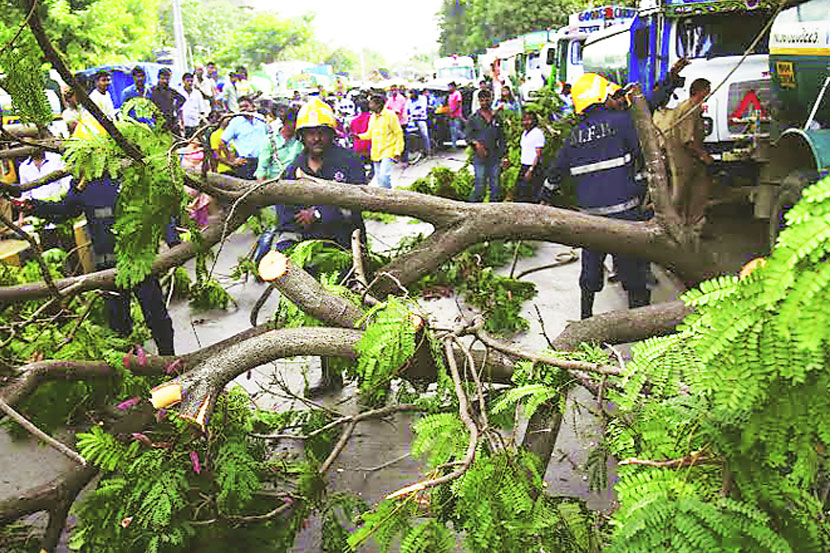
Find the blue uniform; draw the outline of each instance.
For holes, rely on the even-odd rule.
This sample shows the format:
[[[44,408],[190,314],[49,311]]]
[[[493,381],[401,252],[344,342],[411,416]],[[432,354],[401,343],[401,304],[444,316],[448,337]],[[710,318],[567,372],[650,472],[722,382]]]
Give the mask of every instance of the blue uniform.
[[[87,221],[87,228],[90,233],[96,270],[108,269],[115,266],[115,237],[112,231],[114,223],[114,212],[118,194],[118,184],[111,181],[108,176],[90,182],[80,190],[74,184],[62,201],[56,202],[33,200],[32,204],[35,216],[50,220],[71,218],[85,214]],[[163,295],[157,277],[151,275],[131,291],[137,296],[146,322],[158,347],[159,355],[174,355],[173,332],[172,321],[166,309]],[[120,291],[107,299],[107,311],[110,327],[119,334],[126,335],[131,332],[133,323],[130,314],[130,291]]]
[[[581,211],[595,215],[634,221],[643,220],[641,204],[645,195],[644,182],[636,177],[635,166],[641,155],[636,131],[628,113],[624,111],[612,111],[596,105],[587,109],[584,118],[574,129],[548,172],[548,181],[542,189],[542,200],[550,202],[553,191],[567,174],[575,180],[577,203]],[[624,288],[628,291],[630,308],[649,304],[650,294],[646,286],[647,262],[621,255],[613,255]],[[591,315],[594,293],[602,289],[604,284],[603,265],[607,253],[583,250],[580,283],[583,295],[583,319]]]
[[[255,257],[256,262],[271,248],[283,251],[300,241],[314,239],[329,239],[346,249],[350,249],[352,230],[361,229],[361,235],[365,237],[364,223],[360,212],[329,205],[306,206],[279,205],[275,207],[278,223],[275,230],[262,235]],[[306,152],[301,152],[286,171],[285,178],[289,180],[296,179],[298,168],[307,175],[346,184],[365,185],[368,181],[360,158],[350,151],[336,145],[331,145],[324,154],[322,169],[317,174],[309,168]],[[312,206],[319,215],[316,221],[307,226],[297,223],[294,218],[299,211]]]

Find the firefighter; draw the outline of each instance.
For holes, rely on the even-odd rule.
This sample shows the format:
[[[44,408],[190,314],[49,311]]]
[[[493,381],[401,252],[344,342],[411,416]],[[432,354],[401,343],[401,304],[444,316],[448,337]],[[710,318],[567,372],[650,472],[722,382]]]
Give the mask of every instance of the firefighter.
[[[115,221],[114,214],[118,193],[118,183],[106,176],[80,185],[74,182],[65,198],[60,201],[24,200],[15,202],[22,211],[49,220],[63,220],[85,214],[90,232],[96,271],[115,267],[115,236],[112,230]],[[133,323],[130,313],[131,294],[136,294],[146,322],[150,329],[160,355],[174,355],[174,335],[172,322],[165,305],[165,301],[157,276],[151,275],[132,290],[119,290],[106,298],[106,311],[110,327],[118,334],[126,337],[132,331]]]
[[[297,115],[296,133],[303,145],[303,149],[286,170],[285,179],[293,180],[305,175],[346,184],[366,184],[366,175],[359,157],[352,152],[334,143],[337,122],[331,108],[316,98],[304,106]],[[329,239],[350,251],[353,229],[364,229],[361,212],[333,206],[298,206],[282,205],[276,207],[278,221],[276,235],[271,247],[283,251],[298,241],[312,239]]]
[[[303,144],[303,149],[286,171],[285,179],[292,180],[306,175],[349,185],[365,185],[367,181],[362,162],[356,154],[334,143],[337,124],[333,110],[320,100],[313,99],[298,112],[296,132]],[[312,239],[331,240],[348,251],[351,246],[351,236],[354,229],[361,229],[361,238],[366,235],[361,212],[325,205],[306,206],[277,206],[278,224],[277,236],[273,239],[272,248],[283,251],[298,241]],[[322,376],[319,384],[308,389],[307,394],[311,396],[342,388],[342,376],[339,369],[333,366],[324,356],[321,360]]]
[[[548,169],[548,179],[541,191],[541,200],[550,204],[553,194],[565,176],[570,175],[575,182],[578,208],[585,213],[631,221],[640,221],[644,219],[642,211],[643,183],[635,178],[635,166],[640,156],[639,142],[632,120],[627,112],[613,109],[608,102],[620,88],[599,75],[587,73],[573,85],[572,96],[576,113],[582,117],[559,152],[556,160]],[[602,289],[604,284],[603,263],[607,253],[584,249],[582,256],[582,268],[579,282],[581,290],[581,318],[592,317],[595,293]],[[650,292],[646,286],[647,262],[626,256],[613,254],[631,308],[644,306],[650,304]]]

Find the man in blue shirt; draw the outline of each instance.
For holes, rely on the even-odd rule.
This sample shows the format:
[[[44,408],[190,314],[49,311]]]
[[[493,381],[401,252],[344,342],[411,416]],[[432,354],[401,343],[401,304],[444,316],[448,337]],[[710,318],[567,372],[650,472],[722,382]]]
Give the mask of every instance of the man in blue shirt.
[[[267,139],[267,126],[263,118],[255,112],[253,100],[244,96],[239,99],[239,106],[242,113],[232,119],[222,134],[221,151],[234,169],[234,175],[238,178],[254,181],[260,153]],[[230,148],[231,143],[234,148]]]
[[[131,73],[134,83],[123,90],[121,98],[121,103],[122,105],[130,99],[137,97],[149,98],[150,94],[150,90],[146,86],[146,74],[143,68],[139,66],[135,66]]]

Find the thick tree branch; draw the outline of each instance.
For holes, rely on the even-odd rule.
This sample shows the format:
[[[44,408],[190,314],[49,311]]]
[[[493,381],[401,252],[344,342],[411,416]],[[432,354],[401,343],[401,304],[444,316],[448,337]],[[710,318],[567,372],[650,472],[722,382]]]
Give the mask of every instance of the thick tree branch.
[[[112,377],[118,373],[104,361],[81,361],[45,360],[22,366],[8,384],[0,389],[0,398],[11,405],[16,405],[35,390],[42,383],[54,380],[79,380]],[[239,333],[215,344],[185,355],[177,357],[149,356],[145,364],[140,365],[135,357],[131,358],[126,368],[137,375],[161,375],[172,366],[177,367],[177,372],[182,373],[204,361],[219,352],[233,345],[272,330],[272,324],[263,324]]]
[[[72,87],[78,100],[85,109],[89,111],[125,153],[129,157],[139,163],[143,163],[143,155],[134,144],[130,143],[116,127],[112,120],[107,117],[89,97],[86,91],[80,84],[68,68],[44,31],[39,17],[35,10],[28,22],[34,36],[46,58],[58,72],[63,80]],[[36,0],[28,0],[27,3],[31,10],[36,4]]]
[[[584,320],[571,322],[565,328],[553,341],[553,348],[559,350],[572,350],[583,342],[616,344],[637,342],[650,337],[666,335],[674,331],[677,326],[691,311],[681,300],[676,300],[634,309],[622,310],[600,314]]]
[[[272,285],[276,288],[287,298],[299,306],[306,313],[328,324],[348,328],[354,328],[359,320],[363,317],[363,312],[351,302],[344,298],[328,292],[318,281],[301,268],[296,266],[290,259],[285,258],[286,266],[286,271],[283,276],[273,281]]]
[[[72,286],[72,293],[80,293],[96,289],[115,289],[115,269],[108,269],[75,277],[62,279],[56,282],[56,286],[65,296],[70,294],[66,289]],[[173,267],[180,265],[195,256],[198,251],[198,247],[195,242],[187,242],[174,247],[158,256],[152,267],[152,274],[159,274],[164,273]],[[41,298],[49,295],[49,288],[42,282],[33,282],[14,286],[0,287],[0,305]],[[203,233],[203,243],[205,248],[209,248],[218,242],[222,238],[224,225],[221,221],[207,228]],[[237,209],[232,218],[227,224],[228,234],[237,229],[252,214],[247,202],[243,208]]]
[[[280,358],[309,355],[355,357],[354,347],[362,335],[360,331],[336,328],[316,327],[272,330],[225,348],[204,360],[191,370],[167,384],[180,386],[182,402],[179,409],[180,416],[192,420],[204,428],[218,395],[231,380],[253,368]]]
[[[689,281],[698,281],[718,274],[720,269],[705,251],[691,255],[657,222],[632,222],[599,217],[552,207],[522,203],[469,204],[406,191],[314,183],[303,181],[280,181],[265,185],[251,194],[251,201],[260,206],[279,204],[316,205],[336,205],[352,209],[378,211],[409,216],[432,223],[437,231],[412,252],[398,257],[382,270],[394,275],[405,285],[418,279],[470,245],[483,240],[506,239],[542,240],[602,251],[632,255],[653,261],[676,272]],[[217,189],[238,187],[236,178],[210,173],[207,181]],[[229,195],[224,199],[232,199],[238,192],[222,192]],[[393,292],[391,284],[382,291]]]

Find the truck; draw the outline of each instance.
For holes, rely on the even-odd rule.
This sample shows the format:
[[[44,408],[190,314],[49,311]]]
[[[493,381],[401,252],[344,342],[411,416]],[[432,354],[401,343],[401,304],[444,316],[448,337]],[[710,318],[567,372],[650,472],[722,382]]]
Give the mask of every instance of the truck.
[[[615,28],[619,25],[630,25],[637,14],[636,8],[609,5],[585,10],[569,15],[568,25],[557,30],[549,32],[549,42],[541,51],[541,70],[548,78],[551,85],[568,83],[572,84],[584,74],[582,50],[587,39],[592,34],[611,27]]]
[[[436,59],[433,64],[435,75],[434,83],[440,83],[445,86],[450,82],[454,82],[460,87],[473,84],[476,78],[475,63],[472,57],[453,55]]]
[[[735,200],[752,202],[755,218],[769,218],[772,236],[791,197],[789,180],[796,180],[803,185],[826,169],[825,134],[791,127],[801,116],[801,127],[806,121],[805,114],[816,104],[817,82],[822,82],[827,73],[827,37],[830,0],[812,0],[776,13],[777,3],[766,0],[739,2],[732,0],[642,0],[635,17],[625,24],[593,33],[586,39],[582,58],[585,71],[598,73],[620,84],[636,82],[647,92],[664,79],[675,62],[685,56],[691,63],[682,73],[687,84],[702,76],[712,82],[712,93],[703,106],[706,138],[703,144],[716,161],[720,182],[731,192],[727,195]],[[688,97],[688,85],[675,91],[667,106],[672,109]],[[824,116],[817,112],[810,125],[821,126]],[[826,101],[818,112],[826,109]]]
[[[769,66],[774,100],[772,134],[774,140],[769,163],[764,174],[765,180],[759,185],[766,196],[770,197],[770,238],[775,238],[782,223],[782,215],[800,198],[802,189],[830,173],[830,73],[830,0],[809,0],[781,11],[772,24],[769,40]]]

